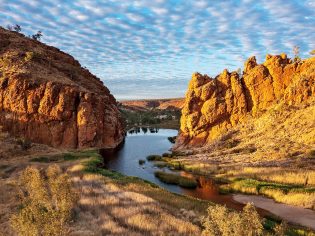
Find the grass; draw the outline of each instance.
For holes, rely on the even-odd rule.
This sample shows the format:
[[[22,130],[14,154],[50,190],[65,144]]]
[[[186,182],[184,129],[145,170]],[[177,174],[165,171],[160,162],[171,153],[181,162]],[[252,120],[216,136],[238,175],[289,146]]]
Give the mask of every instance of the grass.
[[[157,171],[153,174],[155,174],[155,176],[163,182],[169,184],[173,184],[178,185],[185,188],[196,188],[197,186],[197,182],[195,179],[189,178],[175,174],[163,172],[164,171]]]
[[[103,163],[100,155],[96,151],[93,156],[89,159],[81,161],[84,167],[84,173],[98,174],[110,179],[113,182],[118,185],[122,188],[126,188],[140,193],[150,197],[165,205],[170,209],[174,211],[183,208],[193,210],[198,212],[201,214],[205,214],[207,208],[211,203],[208,201],[198,199],[169,192],[161,188],[157,185],[150,182],[137,177],[126,176],[117,172],[102,168]]]
[[[158,155],[150,155],[145,158],[149,161],[160,161],[164,158],[162,156]]]
[[[231,178],[253,178],[264,181],[280,183],[287,184],[306,185],[311,186],[315,186],[315,170],[299,169],[287,169],[279,167],[267,167],[269,168],[261,167],[243,167],[245,168],[231,169],[227,170],[224,174],[220,175],[220,177]]]
[[[77,199],[75,193],[72,189],[71,183],[67,174],[63,174],[60,167],[56,165],[52,165],[46,170],[46,174],[44,175],[37,169],[33,167],[29,167],[25,169],[21,176],[19,183],[21,187],[21,197],[22,201],[17,213],[13,214],[11,218],[11,225],[19,235],[64,235],[68,233],[68,227],[72,217],[72,212]]]
[[[315,209],[315,187],[306,187],[302,185],[292,185],[276,183],[261,181],[253,179],[236,179],[231,183],[220,187],[223,192],[229,191],[234,192],[240,192],[250,194],[259,194],[264,195],[270,197],[279,202],[299,206],[306,208]]]
[[[97,152],[94,150],[84,150],[86,151],[70,152],[61,154],[46,156],[41,156],[30,159],[30,162],[34,162],[47,163],[63,161],[73,161],[85,158],[88,158],[92,156],[95,156]]]

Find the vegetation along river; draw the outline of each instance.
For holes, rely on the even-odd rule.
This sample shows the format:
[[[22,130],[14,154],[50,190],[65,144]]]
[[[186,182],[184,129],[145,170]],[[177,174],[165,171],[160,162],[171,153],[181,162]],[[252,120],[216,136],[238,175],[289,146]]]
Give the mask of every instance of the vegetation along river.
[[[302,225],[315,229],[315,212],[311,210],[284,204],[277,203],[270,199],[261,196],[257,196],[238,194],[220,194],[219,189],[215,182],[210,177],[194,175],[184,171],[171,170],[165,167],[161,168],[156,167],[154,161],[147,161],[146,157],[153,154],[161,155],[170,150],[172,144],[167,137],[176,136],[178,132],[177,130],[169,129],[138,128],[129,130],[124,143],[118,151],[103,151],[102,154],[104,161],[105,168],[119,172],[125,175],[138,177],[147,180],[160,186],[172,192],[210,201],[217,203],[224,204],[229,207],[240,210],[246,202],[252,202],[256,205],[258,212],[262,215],[269,215],[270,212],[290,222]],[[196,188],[183,188],[177,185],[167,184],[159,180],[154,174],[158,170],[190,177],[196,179],[198,184]],[[144,164],[140,165],[138,160],[145,160]]]
[[[129,131],[126,137],[125,142],[120,149],[114,152],[103,152],[105,168],[116,171],[129,176],[136,176],[156,184],[172,192],[195,197],[201,199],[208,200],[219,203],[225,204],[230,207],[239,209],[244,205],[235,201],[231,195],[220,195],[219,192],[218,187],[211,178],[203,176],[192,176],[191,174],[184,171],[173,171],[166,168],[157,168],[154,161],[147,161],[146,157],[154,154],[161,155],[164,153],[169,151],[173,144],[166,138],[173,136],[177,136],[178,130],[168,129],[157,129],[141,128],[139,129],[133,129]],[[171,172],[193,178],[197,180],[198,185],[195,189],[183,188],[177,185],[166,184],[158,179],[153,173],[158,170],[162,170],[166,172]],[[144,164],[140,165],[138,160],[145,160]]]

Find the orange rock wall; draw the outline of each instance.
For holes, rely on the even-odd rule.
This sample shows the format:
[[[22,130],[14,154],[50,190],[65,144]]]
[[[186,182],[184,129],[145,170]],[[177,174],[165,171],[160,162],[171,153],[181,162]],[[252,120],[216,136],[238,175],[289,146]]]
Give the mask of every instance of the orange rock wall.
[[[85,69],[71,56],[59,50],[23,36],[23,35],[5,30],[0,27],[0,42],[7,42],[0,45],[0,127],[15,136],[24,137],[34,142],[46,144],[54,147],[71,148],[85,148],[90,147],[113,148],[120,144],[124,138],[124,130],[115,98],[110,93],[100,80]],[[29,61],[25,60],[27,52],[31,52],[35,55]]]
[[[180,134],[173,149],[180,149],[205,145],[224,133],[237,124],[245,121],[247,116],[257,116],[274,104],[284,102],[290,105],[313,102],[315,95],[315,57],[299,62],[292,62],[285,54],[273,56],[267,54],[266,61],[262,64],[257,64],[255,56],[250,58],[245,62],[243,74],[241,75],[235,72],[230,73],[226,70],[214,78],[197,73],[193,74],[192,79],[189,84],[184,106],[182,110]]]

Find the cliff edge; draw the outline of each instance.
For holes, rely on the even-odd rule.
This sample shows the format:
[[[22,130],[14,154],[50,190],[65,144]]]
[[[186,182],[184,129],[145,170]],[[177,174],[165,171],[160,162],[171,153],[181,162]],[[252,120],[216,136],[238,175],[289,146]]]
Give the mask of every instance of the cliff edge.
[[[78,61],[71,56],[57,49],[26,37],[24,35],[6,30],[0,27],[0,125],[4,131],[8,131],[11,135],[24,137],[34,142],[46,144],[54,147],[71,148],[82,148],[91,147],[112,148],[117,146],[124,139],[124,131],[120,116],[115,99],[110,92],[97,77],[93,75],[86,69],[82,68]]]

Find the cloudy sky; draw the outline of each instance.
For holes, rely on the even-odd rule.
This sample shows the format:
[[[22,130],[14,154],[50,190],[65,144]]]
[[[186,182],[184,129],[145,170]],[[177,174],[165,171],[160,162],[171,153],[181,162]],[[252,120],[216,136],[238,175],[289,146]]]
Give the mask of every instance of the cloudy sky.
[[[26,35],[32,34],[38,30],[44,31],[43,42],[55,46],[72,55],[91,71],[103,80],[105,84],[118,99],[174,97],[183,97],[192,73],[196,71],[213,76],[225,69],[235,70],[243,65],[244,59],[255,54],[259,61],[263,61],[267,53],[274,54],[284,52],[292,56],[292,49],[294,45],[300,46],[300,53],[302,57],[309,57],[309,51],[315,48],[315,0],[199,0],[140,0],[136,1],[116,0],[0,0],[0,25],[19,24]]]

